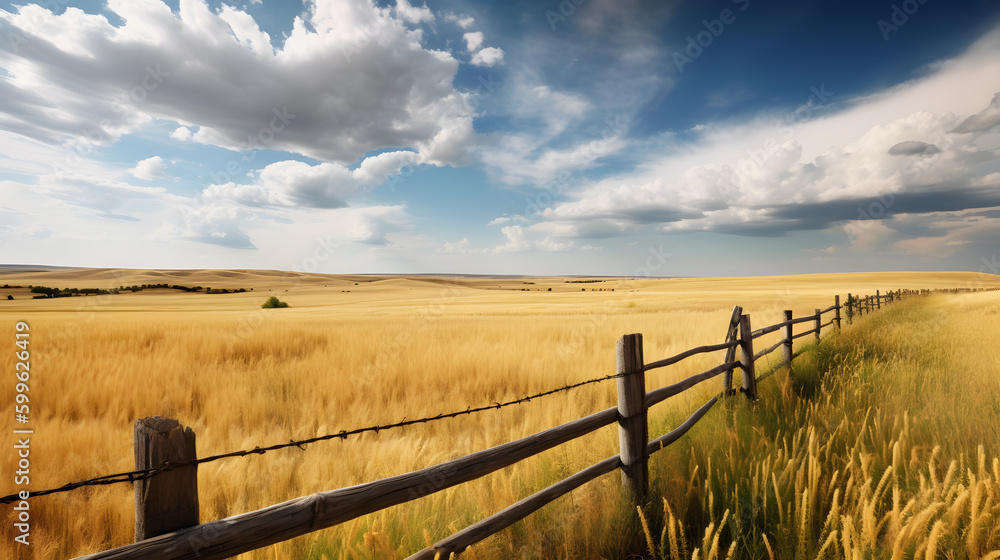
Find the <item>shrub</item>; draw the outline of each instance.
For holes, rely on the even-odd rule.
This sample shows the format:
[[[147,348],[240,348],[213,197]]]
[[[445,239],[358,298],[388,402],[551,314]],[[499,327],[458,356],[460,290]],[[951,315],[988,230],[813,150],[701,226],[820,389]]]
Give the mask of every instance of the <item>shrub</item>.
[[[273,308],[287,308],[289,303],[285,302],[281,302],[276,296],[270,296],[261,307],[266,309]]]
[[[8,294],[7,296],[7,300],[14,300],[14,297],[13,296]]]

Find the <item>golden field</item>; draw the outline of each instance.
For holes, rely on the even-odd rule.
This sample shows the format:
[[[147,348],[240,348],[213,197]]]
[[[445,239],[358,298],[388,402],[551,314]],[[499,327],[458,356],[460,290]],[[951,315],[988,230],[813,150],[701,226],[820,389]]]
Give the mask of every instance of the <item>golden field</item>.
[[[311,275],[265,271],[66,270],[0,273],[0,284],[92,288],[164,283],[254,290],[237,294],[188,293],[158,289],[117,295],[31,300],[27,289],[0,290],[1,333],[13,345],[16,320],[31,324],[32,489],[133,469],[131,421],[144,416],[169,416],[194,429],[201,457],[499,402],[615,372],[615,341],[625,333],[642,332],[646,362],[695,346],[721,342],[734,303],[751,315],[755,328],[780,321],[783,308],[800,316],[833,304],[833,296],[901,288],[997,287],[1000,277],[968,273],[894,273],[810,275],[762,278],[603,279],[592,283],[566,283],[567,278],[400,277]],[[777,558],[845,557],[871,537],[889,544],[873,557],[891,558],[894,539],[913,540],[912,558],[921,537],[962,550],[973,545],[950,541],[965,525],[941,517],[944,510],[985,524],[999,502],[996,465],[1000,388],[998,291],[981,294],[914,298],[866,318],[795,361],[803,365],[764,382],[757,407],[716,408],[683,439],[651,459],[652,485],[670,504],[654,501],[644,511],[650,538],[644,536],[635,510],[621,500],[617,474],[589,484],[466,552],[468,558],[622,558],[637,555],[708,557],[714,537],[723,558],[733,540],[733,558],[767,558],[769,545]],[[305,495],[412,471],[534,433],[616,404],[613,381],[499,410],[255,456],[213,462],[199,467],[201,518],[204,523]],[[617,451],[617,430],[609,427],[487,477],[335,527],[241,556],[247,558],[401,558]],[[69,558],[129,543],[133,536],[133,498],[130,486],[122,483],[32,499],[32,542],[29,555],[5,537],[0,547],[3,557]],[[651,410],[650,437],[664,433],[720,389],[714,379]],[[698,356],[647,374],[648,390],[718,365],[722,353]],[[0,391],[2,416],[14,425],[13,377]],[[270,294],[292,305],[286,309],[259,309]],[[974,536],[976,546],[1000,540],[986,528]],[[15,455],[0,452],[3,473],[14,471]],[[3,366],[13,372],[14,351],[3,353]],[[15,491],[10,477],[4,476],[0,494]],[[12,510],[4,505],[4,527],[11,528]],[[903,329],[912,316],[932,318]],[[700,536],[680,542],[685,527]],[[2,448],[12,450],[13,437],[8,431]],[[934,558],[926,541],[920,557]]]

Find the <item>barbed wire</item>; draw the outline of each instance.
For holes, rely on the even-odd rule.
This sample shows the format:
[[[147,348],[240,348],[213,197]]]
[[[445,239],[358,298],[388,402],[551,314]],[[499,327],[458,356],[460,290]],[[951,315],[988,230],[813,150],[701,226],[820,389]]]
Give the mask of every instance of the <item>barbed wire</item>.
[[[161,467],[117,473],[66,484],[59,487],[38,491],[29,491],[29,496],[34,497],[70,491],[89,486],[98,486],[145,480],[163,472],[234,457],[244,457],[250,455],[261,455],[268,452],[293,447],[297,447],[304,450],[304,445],[338,438],[343,440],[351,436],[369,432],[378,433],[385,430],[400,428],[416,424],[427,423],[490,410],[495,410],[528,402],[535,399],[593,384],[623,377],[632,373],[610,375],[566,385],[561,387],[511,400],[473,408],[409,420],[404,417],[401,421],[389,424],[363,427],[300,440],[292,440],[286,443],[232,452],[182,462],[167,462]],[[0,498],[0,504],[12,503],[20,499],[17,493]]]

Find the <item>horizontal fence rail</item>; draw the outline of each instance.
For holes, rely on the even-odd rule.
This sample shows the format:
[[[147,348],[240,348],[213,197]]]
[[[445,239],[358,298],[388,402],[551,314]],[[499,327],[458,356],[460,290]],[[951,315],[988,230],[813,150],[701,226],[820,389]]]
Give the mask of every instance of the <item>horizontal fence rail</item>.
[[[793,319],[791,310],[784,310],[785,321],[755,330],[750,329],[750,318],[740,306],[735,306],[722,343],[700,346],[648,364],[643,363],[642,338],[639,334],[624,335],[618,343],[618,373],[504,403],[392,425],[432,421],[474,411],[500,408],[587,384],[617,379],[619,405],[538,433],[441,464],[365,484],[310,495],[232,517],[193,526],[185,526],[114,549],[85,556],[80,559],[194,559],[209,560],[226,558],[296,537],[471,481],[613,424],[618,424],[621,452],[572,475],[410,556],[408,560],[446,558],[504,529],[566,493],[602,476],[620,469],[624,485],[638,503],[648,488],[648,456],[673,444],[699,422],[718,401],[741,391],[751,402],[757,400],[757,384],[793,362],[792,340],[813,334],[818,344],[821,330],[834,325],[839,330],[843,311],[848,320],[909,296],[926,295],[931,291],[898,290],[869,296],[849,295],[842,305],[837,295],[833,306]],[[647,409],[722,373],[724,390],[703,404],[681,424],[667,434],[648,440]],[[693,355],[726,350],[721,364],[670,385],[646,391],[644,372],[672,365]],[[152,486],[170,469],[196,469],[201,460],[160,464],[152,468],[91,479],[105,483],[145,480]],[[754,362],[780,348],[784,349],[780,363],[758,379]],[[781,330],[783,338],[760,352],[753,352],[753,339]],[[738,368],[742,373],[741,389],[732,390],[732,372]],[[813,328],[794,335],[793,325],[812,322]],[[272,449],[258,449],[215,457],[245,456]],[[347,432],[308,440],[310,442],[346,436]],[[822,315],[832,312],[834,318],[821,325]],[[138,517],[141,497],[136,493]]]
[[[648,371],[654,369],[668,366],[676,363],[688,357],[695,355],[724,349],[735,348],[739,346],[739,342],[725,342],[720,344],[712,345],[702,346],[685,351],[671,357],[661,360],[649,363],[644,366],[644,370]]]
[[[472,454],[456,460],[408,473],[347,488],[314,494],[251,512],[173,532],[108,551],[82,557],[86,559],[155,559],[166,560],[196,559],[206,560],[223,559],[341,523],[391,506],[407,502],[483,476],[614,423],[618,420],[618,408],[611,408],[528,437]],[[431,489],[425,485],[432,480]]]
[[[645,400],[646,408],[651,407],[700,383],[706,380],[716,376],[727,370],[740,366],[740,362],[727,362],[704,372],[689,377],[677,383],[654,390],[646,393]]]

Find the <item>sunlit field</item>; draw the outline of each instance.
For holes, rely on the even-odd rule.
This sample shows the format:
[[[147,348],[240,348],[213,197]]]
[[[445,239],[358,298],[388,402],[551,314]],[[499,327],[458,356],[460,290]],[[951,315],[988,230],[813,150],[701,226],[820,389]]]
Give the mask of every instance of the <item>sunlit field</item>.
[[[964,295],[940,295],[906,300],[856,323],[795,359],[792,369],[762,383],[758,405],[737,407],[728,415],[714,415],[664,459],[653,460],[651,478],[660,502],[648,506],[642,516],[651,528],[647,549],[661,558],[697,557],[772,558],[1000,558],[1000,329],[1000,292]]]
[[[481,278],[332,276],[253,271],[169,271],[61,270],[0,274],[0,284],[95,288],[161,283],[254,290],[235,294],[207,294],[158,289],[115,295],[32,300],[27,288],[0,290],[1,335],[13,349],[15,321],[31,325],[31,488],[39,489],[133,468],[132,421],[152,415],[172,417],[196,431],[198,454],[204,456],[481,406],[615,373],[615,343],[622,334],[642,332],[646,362],[692,347],[722,341],[733,305],[742,305],[757,328],[781,321],[783,308],[804,315],[833,304],[833,297],[903,288],[1000,287],[996,276],[961,273],[838,274],[736,279],[604,279],[598,282],[568,283],[578,278]],[[560,558],[693,557],[727,556],[750,558],[870,557],[929,558],[948,549],[954,558],[976,558],[1000,547],[1000,470],[995,459],[1000,453],[1000,292],[911,298],[829,334],[817,350],[805,348],[811,337],[798,339],[796,366],[761,383],[758,405],[718,406],[681,441],[650,459],[652,498],[644,511],[648,538],[635,508],[621,498],[619,475],[604,476],[465,552],[467,558]],[[494,411],[202,465],[198,470],[202,523],[249,511],[297,497],[412,471],[519,438],[612,406],[617,402],[613,380]],[[556,481],[618,452],[617,428],[612,426],[483,478],[335,527],[240,556],[244,558],[402,558]],[[133,499],[131,485],[121,484],[40,497],[31,502],[33,557],[49,559],[83,555],[133,542]],[[722,387],[716,378],[649,411],[651,438],[669,430]],[[665,385],[721,363],[721,351],[647,373],[647,390]],[[13,376],[0,390],[3,418],[14,425]],[[14,471],[13,435],[7,429],[0,460],[4,474]],[[27,557],[6,537],[0,546],[4,557]],[[291,305],[285,309],[259,309],[272,294]],[[14,351],[3,353],[3,367],[13,372]],[[11,529],[12,510],[3,506],[5,534]],[[760,341],[761,349],[778,340],[776,332]],[[0,493],[17,490],[5,475]]]

